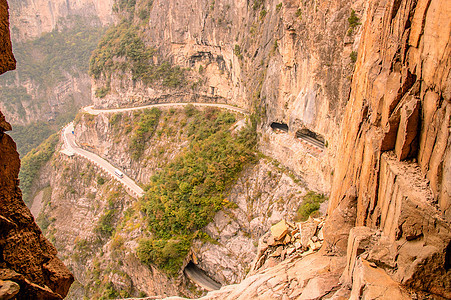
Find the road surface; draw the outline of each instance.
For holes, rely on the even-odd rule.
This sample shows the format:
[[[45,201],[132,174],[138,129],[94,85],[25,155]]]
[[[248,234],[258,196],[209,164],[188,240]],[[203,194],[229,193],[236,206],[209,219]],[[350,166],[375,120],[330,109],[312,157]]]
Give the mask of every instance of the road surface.
[[[83,110],[85,112],[93,115],[97,115],[101,113],[114,113],[130,111],[139,110],[148,108],[159,107],[170,107],[185,106],[190,104],[194,106],[203,107],[214,107],[226,109],[237,112],[245,114],[250,114],[244,109],[233,106],[225,104],[207,103],[160,103],[158,104],[152,104],[144,106],[126,108],[104,109],[96,109],[92,106],[84,107]]]
[[[93,153],[85,150],[79,147],[78,146],[75,141],[75,137],[73,133],[74,127],[73,123],[69,123],[63,130],[63,139],[65,147],[67,150],[85,158],[96,164],[100,167],[111,176],[123,184],[128,192],[133,196],[137,197],[141,197],[144,193],[143,189],[138,186],[131,178],[124,174],[122,178],[118,177],[114,172],[116,168],[104,159]]]
[[[221,288],[221,284],[218,283],[209,277],[204,271],[199,268],[193,263],[189,263],[184,270],[186,276],[200,286],[208,291],[218,290]]]

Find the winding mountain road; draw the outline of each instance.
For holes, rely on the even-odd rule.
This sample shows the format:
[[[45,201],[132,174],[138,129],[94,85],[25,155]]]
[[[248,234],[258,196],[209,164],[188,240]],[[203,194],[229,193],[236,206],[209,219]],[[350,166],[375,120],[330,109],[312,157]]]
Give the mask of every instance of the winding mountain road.
[[[209,103],[159,103],[157,104],[152,104],[144,106],[132,107],[126,108],[104,109],[96,109],[92,106],[84,107],[83,110],[85,112],[93,115],[97,115],[101,113],[111,113],[124,112],[144,109],[148,108],[161,107],[177,107],[191,105],[199,107],[212,107],[221,108],[241,113],[247,115],[249,114],[247,110],[233,106],[225,104]]]
[[[65,147],[66,150],[87,159],[96,164],[113,177],[124,185],[126,189],[132,196],[137,197],[143,196],[144,192],[131,178],[124,174],[123,177],[118,177],[115,173],[116,168],[107,161],[99,156],[93,153],[83,149],[78,146],[75,140],[75,136],[72,132],[74,131],[73,121],[64,128],[62,134]],[[248,115],[248,112],[244,109],[225,104],[207,103],[161,103],[157,104],[152,104],[144,106],[124,108],[106,109],[96,109],[92,106],[82,108],[82,111],[92,115],[98,115],[102,113],[116,113],[139,110],[157,107],[178,107],[185,106],[190,104],[199,107],[213,107],[226,109]]]
[[[115,172],[116,168],[107,161],[96,154],[83,149],[78,146],[75,140],[74,129],[74,124],[72,122],[62,129],[62,136],[65,149],[63,153],[70,156],[73,154],[83,157],[96,164],[106,172],[121,183],[126,189],[128,193],[134,197],[141,197],[144,195],[144,191],[130,178],[124,174],[120,178]],[[202,103],[162,103],[137,107],[110,109],[94,109],[92,105],[81,109],[85,112],[92,115],[98,115],[102,113],[115,113],[124,112],[156,107],[179,107],[191,104],[198,107],[213,107],[225,109],[248,115],[249,114],[246,110],[226,104]],[[191,263],[184,270],[186,276],[208,291],[217,290],[222,286],[212,279],[203,271],[195,265]]]
[[[77,155],[81,156],[96,164],[113,177],[124,185],[126,189],[131,195],[135,197],[139,197],[143,196],[144,192],[142,188],[137,185],[131,178],[124,174],[122,178],[118,177],[115,173],[116,168],[107,161],[99,156],[91,152],[85,150],[81,148],[76,144],[75,137],[73,133],[74,127],[73,123],[69,123],[63,130],[62,134],[65,147],[68,151],[72,152]]]

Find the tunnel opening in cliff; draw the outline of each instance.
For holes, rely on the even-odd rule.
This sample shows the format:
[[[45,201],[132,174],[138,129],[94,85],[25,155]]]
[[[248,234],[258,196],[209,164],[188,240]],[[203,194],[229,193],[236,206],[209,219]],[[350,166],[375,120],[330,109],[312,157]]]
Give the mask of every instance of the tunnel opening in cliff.
[[[301,128],[303,129],[297,130],[295,135],[296,137],[297,138],[310,144],[316,147],[321,149],[321,150],[325,148],[325,138],[321,135],[314,132],[306,128]]]
[[[186,266],[184,270],[184,274],[191,280],[200,286],[208,291],[218,290],[221,288],[221,284],[217,282],[213,279],[203,270],[197,266],[194,262],[190,261]]]
[[[271,127],[273,131],[279,132],[288,133],[289,129],[288,125],[284,123],[280,123],[274,122],[269,126]]]

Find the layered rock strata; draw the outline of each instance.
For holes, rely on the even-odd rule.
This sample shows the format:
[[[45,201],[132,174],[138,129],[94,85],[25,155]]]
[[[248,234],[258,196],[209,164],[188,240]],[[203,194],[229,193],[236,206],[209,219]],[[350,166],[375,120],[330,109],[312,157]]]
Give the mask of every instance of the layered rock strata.
[[[345,113],[341,138],[342,142],[338,154],[342,159],[337,162],[329,210],[330,215],[326,232],[327,250],[333,253],[345,253],[347,234],[339,238],[335,229],[349,221],[354,226],[365,226],[381,232],[383,241],[368,248],[380,255],[373,260],[397,281],[409,288],[427,291],[446,298],[451,297],[451,276],[449,264],[450,256],[451,226],[450,189],[451,185],[451,140],[450,136],[451,92],[451,49],[450,44],[451,24],[449,20],[451,7],[443,1],[435,0],[427,1],[386,1],[370,1],[358,55],[349,102]],[[347,208],[353,217],[339,218]]]
[[[0,298],[7,299],[14,297],[18,299],[61,299],[66,295],[73,280],[71,273],[56,256],[57,251],[44,237],[41,231],[34,221],[33,217],[22,200],[22,195],[18,185],[18,177],[20,162],[15,143],[5,132],[11,130],[11,126],[0,111],[0,242]],[[8,7],[6,1],[2,0],[0,4],[0,36],[1,40],[0,47],[0,73],[16,68],[9,38],[8,17]]]

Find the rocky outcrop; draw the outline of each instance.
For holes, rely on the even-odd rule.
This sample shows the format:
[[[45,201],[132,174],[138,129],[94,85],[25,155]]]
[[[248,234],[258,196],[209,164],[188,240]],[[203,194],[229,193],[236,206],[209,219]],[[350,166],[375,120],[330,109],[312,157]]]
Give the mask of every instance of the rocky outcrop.
[[[136,1],[132,22],[143,30],[141,36],[147,46],[157,49],[153,62],[168,61],[185,69],[188,83],[184,88],[169,89],[156,84],[147,85],[133,77],[131,73],[118,65],[110,78],[101,77],[93,81],[93,92],[108,85],[110,89],[106,96],[93,98],[94,104],[99,107],[136,106],[152,102],[203,101],[228,103],[256,111],[262,119],[260,149],[265,154],[275,158],[298,175],[306,177],[309,188],[325,193],[330,191],[334,162],[339,140],[340,124],[349,94],[354,63],[351,57],[357,49],[360,39],[359,22],[350,23],[348,19],[354,9],[363,19],[365,3],[346,0],[322,2],[271,1],[209,1],[205,0],[187,1],[153,1],[150,7],[145,6],[148,1]],[[304,129],[322,137],[325,148],[320,155],[297,139],[296,135]],[[275,136],[270,128],[272,122],[285,123],[288,127],[287,137]],[[123,56],[116,60],[127,66]],[[137,11],[144,11],[143,18],[138,17]]]
[[[9,27],[8,4],[6,0],[1,0],[0,3],[0,39],[2,42],[0,45],[0,75],[7,71],[15,69],[16,63],[15,59],[12,52],[12,48],[11,44]]]
[[[61,299],[66,295],[73,280],[71,273],[56,256],[57,250],[45,239],[27,207],[22,200],[21,192],[18,186],[18,177],[20,162],[14,141],[3,132],[11,130],[11,126],[6,122],[2,113],[0,111],[0,209],[0,298],[5,299],[47,299]],[[0,51],[1,58],[0,65],[1,73],[14,68],[14,59],[11,52],[9,37],[7,6],[6,1],[1,0],[0,5],[0,26],[1,47],[6,47]]]
[[[451,8],[442,1],[388,1],[370,1],[360,46],[349,100],[344,118],[339,155],[341,160],[337,161],[327,223],[332,227],[341,227],[347,220],[358,226],[366,226],[374,230],[379,230],[384,242],[373,243],[368,249],[382,256],[381,247],[385,247],[384,257],[373,258],[376,265],[382,267],[396,281],[410,288],[427,291],[448,298],[451,284],[449,262],[451,234],[450,186],[451,150],[450,124],[451,102],[450,17]],[[355,221],[351,218],[336,222],[344,208],[355,207]],[[326,241],[331,249],[337,236],[336,232],[326,230]],[[362,260],[355,265],[361,270],[366,269],[366,263]],[[345,204],[350,197],[355,198],[355,204]],[[364,277],[359,277],[361,283]]]

